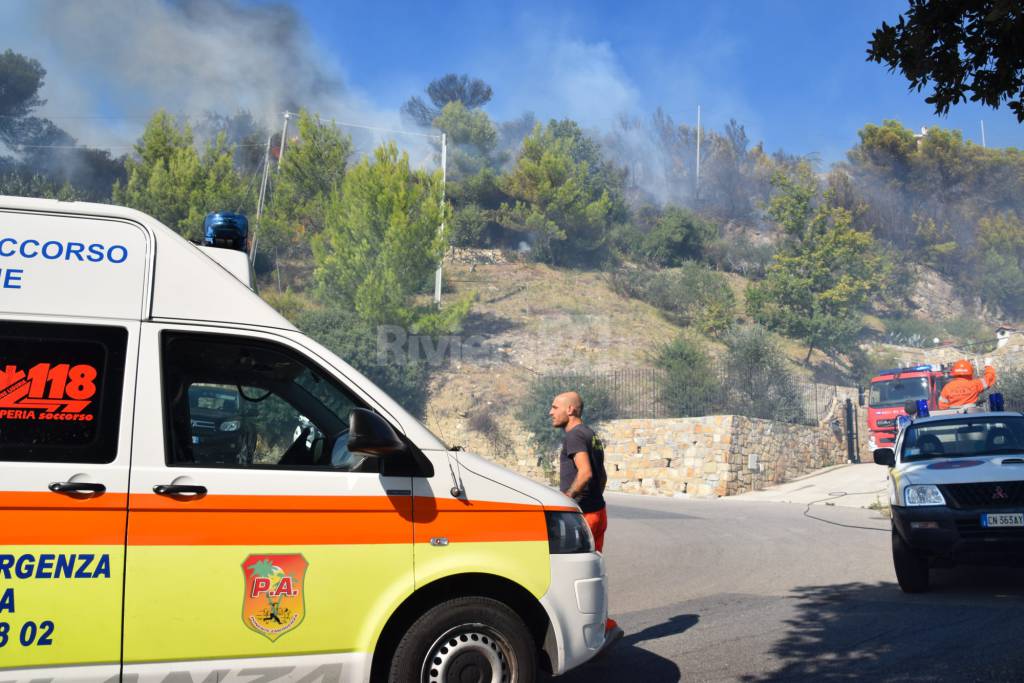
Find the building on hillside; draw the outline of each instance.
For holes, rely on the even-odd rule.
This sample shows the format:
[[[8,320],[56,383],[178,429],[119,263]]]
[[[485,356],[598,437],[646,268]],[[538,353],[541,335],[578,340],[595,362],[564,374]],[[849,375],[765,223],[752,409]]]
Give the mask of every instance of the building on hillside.
[[[1010,337],[1018,332],[1018,328],[1003,324],[996,328],[997,348],[1003,348],[1009,341]]]

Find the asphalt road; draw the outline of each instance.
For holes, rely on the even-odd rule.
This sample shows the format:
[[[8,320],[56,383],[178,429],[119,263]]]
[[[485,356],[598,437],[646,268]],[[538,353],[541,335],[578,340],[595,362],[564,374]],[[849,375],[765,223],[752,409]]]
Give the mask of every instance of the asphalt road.
[[[933,573],[934,591],[923,595],[904,595],[897,586],[891,563],[889,522],[873,510],[813,504],[806,517],[804,504],[731,500],[682,500],[610,494],[605,553],[609,575],[611,611],[627,634],[607,655],[555,680],[566,683],[605,681],[780,681],[784,680],[963,681],[1024,681],[1024,570],[964,568]]]

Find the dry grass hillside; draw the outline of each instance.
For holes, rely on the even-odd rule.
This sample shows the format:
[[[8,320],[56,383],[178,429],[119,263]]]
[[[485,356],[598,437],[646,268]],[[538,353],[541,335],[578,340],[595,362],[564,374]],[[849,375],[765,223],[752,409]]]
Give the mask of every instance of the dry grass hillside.
[[[449,441],[495,457],[508,452],[529,453],[528,436],[514,417],[515,408],[533,377],[558,372],[601,372],[651,366],[657,349],[683,331],[648,304],[616,294],[604,273],[550,268],[544,265],[506,260],[500,253],[466,251],[446,263],[447,297],[456,298],[472,291],[478,298],[459,338],[464,347],[450,347],[434,373],[426,415],[429,426]],[[977,309],[977,303],[963,303],[955,290],[933,271],[918,273],[919,283],[912,306],[920,318],[937,320],[953,315],[957,310]],[[793,362],[793,371],[802,380],[849,384],[839,362],[816,350],[808,366],[803,363],[807,349],[797,341],[779,337],[780,347]],[[747,322],[742,297],[748,281],[737,274],[726,274],[737,300],[740,323]],[[709,349],[716,354],[725,347],[708,339]]]
[[[659,345],[671,340],[680,330],[649,305],[616,295],[601,273],[554,269],[544,265],[511,262],[478,264],[446,263],[447,298],[475,292],[478,298],[458,338],[462,346],[450,345],[443,363],[435,368],[426,415],[428,426],[451,443],[494,456],[513,451],[527,453],[527,436],[512,414],[533,376],[558,372],[600,372],[651,366],[651,357]]]

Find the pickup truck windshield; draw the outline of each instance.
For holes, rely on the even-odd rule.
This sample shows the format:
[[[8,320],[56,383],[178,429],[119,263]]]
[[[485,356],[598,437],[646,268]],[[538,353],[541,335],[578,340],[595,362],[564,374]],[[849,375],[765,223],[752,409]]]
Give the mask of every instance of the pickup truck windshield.
[[[870,388],[869,407],[902,406],[909,400],[928,399],[928,377],[915,377],[913,378],[886,380],[872,383]]]
[[[1024,417],[987,417],[983,415],[973,415],[968,417],[911,425],[906,430],[901,449],[901,461],[906,462],[932,459],[1012,453],[1024,454]]]

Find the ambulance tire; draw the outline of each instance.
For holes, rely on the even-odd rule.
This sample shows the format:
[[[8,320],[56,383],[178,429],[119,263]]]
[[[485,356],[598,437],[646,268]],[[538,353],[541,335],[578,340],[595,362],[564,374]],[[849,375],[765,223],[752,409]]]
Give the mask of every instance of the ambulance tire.
[[[929,588],[929,566],[927,558],[921,556],[909,546],[894,529],[892,535],[892,549],[894,566],[899,586],[905,593],[919,593],[926,592]]]
[[[453,680],[508,681],[512,683],[535,683],[538,666],[536,645],[526,625],[518,615],[503,603],[485,597],[464,597],[447,601],[432,608],[416,620],[400,641],[393,658],[388,679],[390,683],[409,683],[415,681],[431,683]]]

